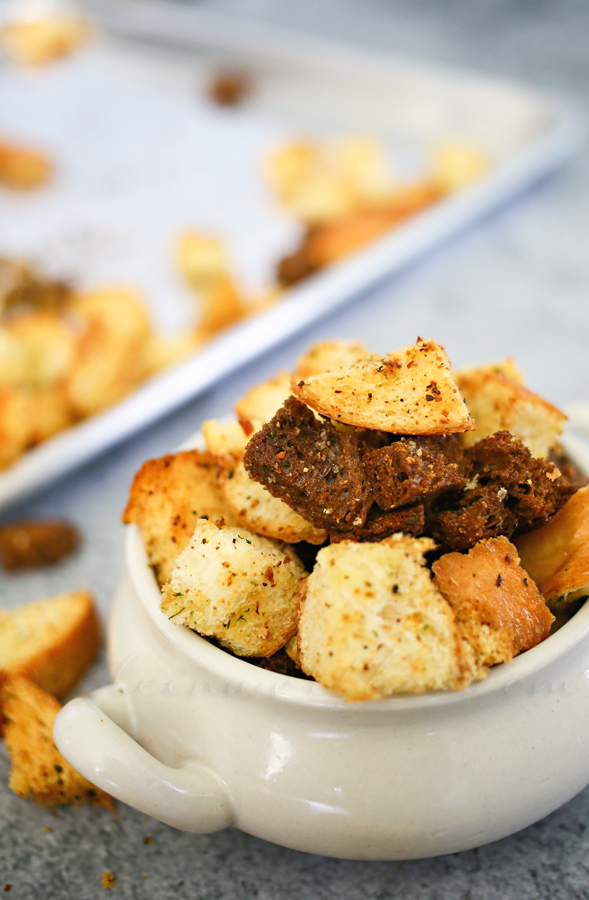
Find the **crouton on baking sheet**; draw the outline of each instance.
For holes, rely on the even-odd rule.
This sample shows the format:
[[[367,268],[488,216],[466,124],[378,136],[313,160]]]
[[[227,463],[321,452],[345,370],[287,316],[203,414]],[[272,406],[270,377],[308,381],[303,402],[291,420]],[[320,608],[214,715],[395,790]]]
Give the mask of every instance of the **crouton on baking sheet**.
[[[269,421],[283,404],[290,394],[290,376],[288,372],[281,372],[279,375],[251,388],[238,402],[235,407],[235,412],[240,422],[252,424],[258,423],[258,427]],[[253,430],[258,430],[255,426]]]
[[[162,611],[177,624],[185,624],[202,634],[212,636],[237,655],[271,656],[295,634],[299,586],[308,575],[293,549],[281,543],[259,536],[239,527],[219,526],[205,520],[199,520],[188,545],[178,557],[168,582],[163,589]]]
[[[135,524],[139,526],[149,561],[161,585],[169,580],[176,558],[188,544],[199,519],[207,519],[214,522],[222,519],[228,524],[238,524],[220,495],[218,480],[219,476],[216,460],[209,454],[194,450],[170,455],[147,461],[135,475],[123,520],[127,524]]]
[[[415,345],[411,345],[375,361],[362,362],[343,370],[327,373],[292,383],[293,393],[302,401],[320,413],[337,421],[363,428],[402,434],[417,434],[454,433],[470,430],[474,427],[459,391],[452,377],[449,361],[443,348],[431,340],[419,340]]]

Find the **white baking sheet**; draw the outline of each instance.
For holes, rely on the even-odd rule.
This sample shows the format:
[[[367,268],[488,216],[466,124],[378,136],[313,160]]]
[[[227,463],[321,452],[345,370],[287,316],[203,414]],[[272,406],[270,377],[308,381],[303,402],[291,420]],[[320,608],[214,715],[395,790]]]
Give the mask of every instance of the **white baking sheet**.
[[[193,300],[172,266],[173,237],[185,227],[214,232],[228,241],[238,279],[254,293],[270,282],[277,259],[294,247],[299,229],[274,203],[260,176],[262,156],[280,140],[301,135],[368,133],[384,139],[397,170],[418,171],[431,140],[452,137],[475,139],[495,161],[487,178],[418,216],[362,252],[292,289],[278,305],[228,331],[191,359],[147,383],[118,406],[44,443],[0,476],[0,508],[61,475],[193,397],[215,381],[402,266],[566,160],[583,142],[579,117],[561,101],[494,80],[377,55],[239,21],[195,7],[134,0],[87,0],[86,6],[115,32],[169,42],[160,46],[103,35],[75,56],[38,71],[0,66],[0,135],[45,149],[55,159],[59,174],[48,188],[25,196],[0,192],[0,254],[30,256],[53,274],[71,277],[83,287],[117,284],[141,287],[158,328],[174,331],[194,316]],[[207,102],[203,88],[212,72],[228,62],[248,68],[256,86],[251,102],[237,109],[220,109]]]

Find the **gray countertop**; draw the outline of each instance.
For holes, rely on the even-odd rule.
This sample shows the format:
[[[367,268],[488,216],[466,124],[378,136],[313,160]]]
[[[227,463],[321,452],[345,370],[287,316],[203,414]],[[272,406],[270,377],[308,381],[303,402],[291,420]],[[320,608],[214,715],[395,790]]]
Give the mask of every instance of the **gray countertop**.
[[[131,476],[145,458],[169,451],[206,419],[226,412],[244,389],[290,364],[311,341],[330,336],[359,339],[378,352],[405,345],[421,334],[442,341],[455,365],[515,355],[532,388],[560,406],[588,398],[587,344],[589,340],[589,156],[585,153],[557,174],[366,296],[216,387],[179,412],[10,512],[12,517],[64,515],[80,523],[85,539],[81,553],[50,570],[2,577],[2,605],[9,606],[76,586],[91,586],[105,615],[123,567],[121,514]],[[276,847],[233,830],[207,836],[186,835],[162,825],[120,804],[117,818],[104,810],[63,808],[55,814],[16,797],[7,787],[9,764],[5,749],[0,747],[0,889],[9,884],[14,898],[94,898],[102,896],[101,875],[106,868],[118,878],[112,896],[139,898],[314,898],[484,898],[589,898],[589,788],[543,821],[512,837],[480,849],[437,859],[400,863],[358,863],[318,858]],[[214,6],[413,54],[511,76],[572,95],[586,112],[589,108],[589,7],[581,0],[529,2],[522,0],[396,0],[367,3],[360,0],[300,0],[290,4],[277,0],[219,0]],[[89,672],[80,693],[109,681],[104,659]]]

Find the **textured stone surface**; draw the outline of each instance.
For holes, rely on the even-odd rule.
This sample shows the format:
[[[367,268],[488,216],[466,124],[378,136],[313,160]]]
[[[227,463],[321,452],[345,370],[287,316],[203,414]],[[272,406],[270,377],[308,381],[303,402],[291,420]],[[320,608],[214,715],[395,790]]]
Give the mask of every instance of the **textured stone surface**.
[[[514,354],[532,387],[559,405],[586,399],[588,390],[587,343],[589,336],[589,158],[586,153],[564,170],[366,297],[242,372],[239,379],[224,382],[175,415],[11,512],[11,516],[67,515],[79,523],[86,541],[78,556],[40,573],[2,575],[1,602],[4,607],[79,585],[94,589],[104,616],[123,566],[121,513],[132,474],[145,458],[170,450],[209,417],[221,415],[247,387],[291,364],[312,339],[336,337],[359,340],[380,352],[403,346],[420,334],[441,341],[457,366]],[[0,746],[0,889],[11,883],[11,898],[96,898],[104,895],[99,881],[106,868],[118,878],[112,897],[245,900],[302,897],[310,900],[395,897],[416,900],[476,900],[589,898],[589,789],[543,821],[517,835],[478,850],[439,859],[402,863],[356,863],[322,859],[284,850],[232,830],[208,836],[184,835],[120,805],[118,819],[101,809],[64,809],[55,814],[19,799],[7,789],[8,759]],[[367,3],[360,0],[296,0],[216,0],[215,6],[359,40],[394,50],[513,76],[568,93],[589,111],[589,7],[581,0],[527,3],[520,0],[396,0]],[[109,679],[104,661],[94,667],[79,692],[104,684]]]

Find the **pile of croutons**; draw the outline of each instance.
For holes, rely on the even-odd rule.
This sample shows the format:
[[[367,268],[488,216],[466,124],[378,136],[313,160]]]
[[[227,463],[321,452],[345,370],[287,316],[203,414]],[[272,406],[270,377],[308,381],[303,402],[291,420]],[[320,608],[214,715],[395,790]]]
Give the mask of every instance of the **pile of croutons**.
[[[238,656],[271,664],[286,652],[301,673],[350,700],[378,699],[401,693],[460,689],[486,676],[490,668],[547,639],[554,621],[552,610],[575,609],[575,603],[589,592],[589,489],[556,444],[566,417],[524,386],[513,361],[453,373],[443,348],[429,340],[379,358],[358,344],[338,342],[317,344],[300,360],[292,377],[286,373],[249,391],[236,407],[237,420],[204,422],[205,450],[189,450],[146,462],[135,477],[123,521],[140,527],[150,563],[162,589],[162,612],[176,624],[190,628]],[[459,543],[428,533],[428,522],[467,513],[480,531],[449,532]],[[355,478],[358,470],[373,478],[375,457],[382,488],[383,461],[391,466],[387,492]],[[498,470],[510,470],[513,483],[500,484]],[[401,448],[404,468],[395,469]],[[442,454],[436,464],[431,448]],[[402,500],[390,500],[392,488]]]

